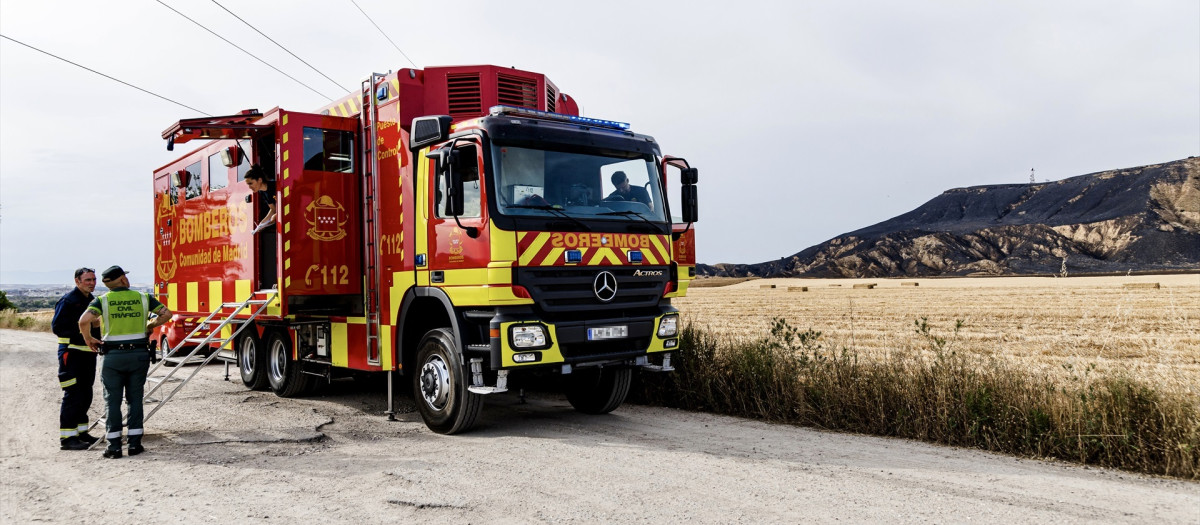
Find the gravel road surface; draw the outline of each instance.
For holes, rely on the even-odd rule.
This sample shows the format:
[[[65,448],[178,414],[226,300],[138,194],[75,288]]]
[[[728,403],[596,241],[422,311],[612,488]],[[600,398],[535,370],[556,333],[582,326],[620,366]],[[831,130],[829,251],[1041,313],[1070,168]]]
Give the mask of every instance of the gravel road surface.
[[[146,454],[114,460],[102,459],[99,451],[58,451],[57,420],[59,397],[53,335],[0,329],[0,519],[5,523],[215,523],[369,523],[392,522],[498,523],[568,523],[1027,522],[1200,523],[1200,484],[1060,463],[1029,460],[900,440],[834,433],[668,409],[626,405],[606,417],[576,414],[562,396],[532,393],[524,403],[515,393],[489,397],[479,429],[459,436],[441,436],[426,429],[406,393],[398,396],[399,422],[385,420],[386,395],[340,380],[312,399],[280,399],[272,393],[246,391],[233,369],[231,381],[224,381],[223,366],[209,365],[147,424]],[[98,383],[93,418],[104,412]]]

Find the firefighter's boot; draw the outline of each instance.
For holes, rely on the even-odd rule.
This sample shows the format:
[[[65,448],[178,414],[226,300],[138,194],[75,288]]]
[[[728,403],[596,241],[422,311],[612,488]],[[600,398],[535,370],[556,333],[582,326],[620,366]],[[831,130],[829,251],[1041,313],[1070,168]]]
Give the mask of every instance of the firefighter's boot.
[[[144,447],[142,446],[140,437],[129,437],[128,455],[133,456],[137,455],[145,451]]]
[[[78,439],[83,442],[90,446],[97,442],[100,439],[93,436],[91,436],[88,432],[84,431],[78,435]]]
[[[60,450],[84,450],[88,448],[90,444],[81,440],[78,436],[72,436],[60,439]]]
[[[109,439],[106,449],[103,454],[104,458],[116,459],[122,457],[122,450],[121,452],[122,441],[123,440],[119,437]]]

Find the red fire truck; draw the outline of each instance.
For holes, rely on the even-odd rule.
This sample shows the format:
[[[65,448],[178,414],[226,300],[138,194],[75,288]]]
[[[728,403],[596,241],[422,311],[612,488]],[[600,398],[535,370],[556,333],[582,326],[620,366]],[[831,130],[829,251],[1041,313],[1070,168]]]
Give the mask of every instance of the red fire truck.
[[[156,294],[177,315],[155,335],[163,348],[186,347],[200,318],[220,319],[220,308],[263,296],[262,312],[235,311],[228,321],[247,324],[221,357],[234,361],[246,386],[294,397],[338,376],[375,372],[387,375],[390,414],[394,381],[404,378],[429,429],[448,434],[470,429],[480,412],[482,395],[506,391],[510,373],[562,373],[568,399],[578,411],[600,415],[623,403],[634,369],[670,370],[671,350],[677,347],[680,321],[671,299],[685,294],[693,275],[697,172],[684,159],[663,155],[653,137],[632,132],[627,124],[579,116],[577,103],[542,74],[494,66],[459,66],[371,74],[360,90],[312,113],[280,109],[180,120],[162,133],[169,146],[206,138],[208,143],[154,171]],[[242,178],[254,164],[273,177],[273,194],[251,191]],[[276,221],[256,232],[255,225],[267,213],[267,195],[275,195]]]

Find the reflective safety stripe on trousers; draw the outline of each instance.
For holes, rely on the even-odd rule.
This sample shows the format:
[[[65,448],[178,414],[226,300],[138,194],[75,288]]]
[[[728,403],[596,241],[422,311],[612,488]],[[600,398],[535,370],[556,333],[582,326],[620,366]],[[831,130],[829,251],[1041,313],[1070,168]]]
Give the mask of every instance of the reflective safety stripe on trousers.
[[[88,351],[93,351],[89,347],[80,345],[76,345],[70,344],[70,338],[58,338],[58,344],[67,344],[68,348],[77,350]]]
[[[102,309],[102,337],[105,342],[114,342],[144,340],[146,336],[145,324],[148,308],[148,296],[139,292],[130,290],[124,290],[107,293],[99,298]]]

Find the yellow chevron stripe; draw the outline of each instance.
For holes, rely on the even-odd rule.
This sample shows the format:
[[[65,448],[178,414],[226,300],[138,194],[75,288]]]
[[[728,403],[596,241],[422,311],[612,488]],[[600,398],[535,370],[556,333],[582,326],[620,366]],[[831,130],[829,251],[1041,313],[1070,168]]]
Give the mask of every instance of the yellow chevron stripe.
[[[283,195],[285,198],[289,197],[290,193],[290,186],[283,188]]]
[[[283,135],[281,143],[284,144],[288,143],[289,139],[289,132],[285,132]]]
[[[669,251],[663,244],[664,240],[661,236],[653,235],[650,238],[651,244],[657,257],[663,264],[667,263]],[[661,263],[655,262],[654,264],[659,264]]]
[[[642,250],[644,260],[645,264],[654,265],[660,264],[659,260],[653,250]],[[628,250],[625,257],[628,259]]]
[[[533,242],[520,256],[519,264],[523,266],[529,265],[545,244],[550,238],[550,233],[542,232],[544,233],[539,233]],[[540,262],[544,265],[544,261]]]
[[[553,266],[556,262],[562,258],[566,248],[552,248],[552,249],[543,261],[539,262],[541,266]]]
[[[290,169],[288,168],[286,168],[284,169],[283,178],[286,180],[289,176]]]
[[[599,248],[591,259],[587,264],[590,266],[596,265],[606,260],[613,264],[621,264],[619,259],[611,248]]]
[[[282,120],[282,124],[285,125],[287,125],[288,124],[289,114],[285,113],[283,116]]]

